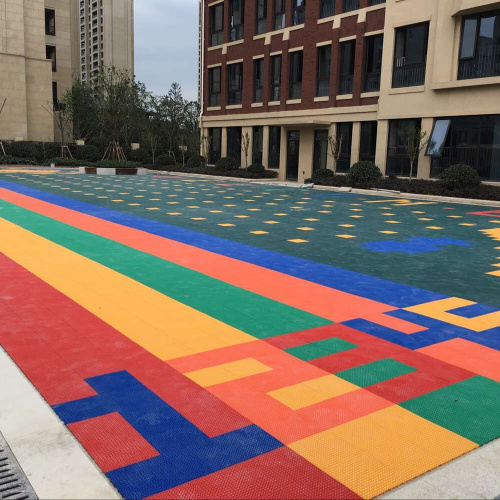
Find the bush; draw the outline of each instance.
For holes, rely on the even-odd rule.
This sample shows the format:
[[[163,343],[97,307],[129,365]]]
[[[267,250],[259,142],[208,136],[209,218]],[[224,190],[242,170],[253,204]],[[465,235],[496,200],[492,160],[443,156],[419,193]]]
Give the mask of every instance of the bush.
[[[192,168],[206,167],[205,166],[206,162],[206,158],[200,155],[196,155],[191,157],[190,157],[188,161],[187,162],[187,167]]]
[[[165,154],[161,154],[163,155],[159,155],[156,159],[156,164],[160,166],[172,166],[176,164],[175,160],[169,155]]]
[[[141,163],[151,163],[152,161],[152,156],[149,150],[140,148],[142,149],[132,150],[130,150],[127,154],[127,159],[130,161]]]
[[[102,160],[96,163],[95,162],[95,166],[99,168],[136,168],[137,164],[136,163],[127,161],[128,162],[122,162],[111,160]]]
[[[59,143],[42,142],[38,143],[35,143],[37,151],[35,159],[40,162],[44,162],[52,158],[61,157],[61,146]]]
[[[265,167],[261,164],[255,163],[257,164],[251,164],[251,165],[247,167],[247,172],[252,173],[260,174],[265,172]]]
[[[331,170],[326,168],[324,169],[319,169],[314,171],[312,179],[320,179],[334,176],[334,172]]]
[[[101,152],[97,146],[91,145],[84,145],[82,146],[73,146],[70,148],[72,154],[75,159],[81,160],[89,162],[95,162],[100,160],[103,156]]]
[[[228,157],[223,157],[218,160],[215,164],[215,169],[221,171],[231,171],[239,169],[239,167],[238,163],[234,158]]]
[[[8,156],[0,156],[0,165],[36,165],[37,163],[34,159],[26,158],[19,158],[7,155]]]
[[[451,190],[478,187],[481,183],[481,179],[476,170],[467,165],[461,164],[457,164],[445,169],[440,176],[440,182],[444,184],[447,188]]]
[[[19,158],[27,158],[35,160],[39,158],[39,152],[38,143],[31,142],[25,141],[19,142],[12,142],[4,143],[5,151],[7,155]]]
[[[80,166],[90,166],[91,163],[87,161],[81,160],[74,158],[68,158],[56,157],[51,159],[50,159],[45,162],[48,167],[53,163],[56,166],[79,167]]]
[[[350,184],[354,187],[360,187],[364,188],[371,187],[379,180],[382,178],[382,174],[380,170],[374,163],[370,162],[363,161],[355,164],[351,167],[347,175],[347,179]]]

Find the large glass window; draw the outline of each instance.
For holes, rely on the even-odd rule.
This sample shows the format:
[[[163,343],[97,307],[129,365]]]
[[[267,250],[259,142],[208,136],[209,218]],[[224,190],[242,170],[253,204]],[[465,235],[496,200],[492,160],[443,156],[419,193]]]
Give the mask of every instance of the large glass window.
[[[52,61],[52,72],[56,72],[57,70],[56,48],[56,47],[51,45],[47,45],[46,48],[46,58]]]
[[[228,105],[237,105],[242,104],[242,85],[243,67],[243,63],[235,63],[227,66],[228,78]]]
[[[53,9],[45,9],[45,34],[51,36],[55,36],[56,32],[55,27],[55,10]]]
[[[296,99],[301,99],[302,93],[302,84],[303,62],[303,51],[296,51],[289,53],[290,61],[290,78],[289,99],[293,100]]]
[[[230,40],[233,41],[243,39],[244,35],[244,0],[229,0],[229,12]]]
[[[428,41],[428,23],[417,24],[396,29],[395,55],[393,71],[393,87],[396,88],[425,85],[426,64]]]
[[[281,95],[281,82],[282,60],[282,55],[276,55],[271,57],[271,86],[270,101],[280,101]]]
[[[323,169],[327,168],[328,142],[328,130],[315,130],[314,135],[314,145],[313,168],[313,172],[317,170]]]
[[[337,162],[337,172],[344,173],[348,172],[350,168],[351,164],[351,156],[352,134],[352,122],[346,122],[344,123],[337,123],[337,141],[341,142],[340,141],[342,137],[341,152],[339,158]]]
[[[221,67],[209,68],[209,107],[217,107],[221,105]]]
[[[223,2],[210,8],[210,45],[213,46],[219,45],[223,43]]]
[[[388,150],[386,171],[388,175],[399,176],[409,176],[410,172],[410,163],[404,137],[405,132],[409,129],[421,129],[421,119],[402,119],[400,120],[394,120],[390,121]],[[413,175],[416,176],[418,171],[418,158],[413,166]]]
[[[320,18],[324,18],[329,17],[335,15],[335,0],[321,0],[320,3]]]
[[[367,122],[361,122],[360,141],[360,151],[359,155],[360,161],[368,161],[375,162],[377,135],[378,122],[374,121]]]
[[[217,160],[221,158],[221,148],[222,140],[221,142],[222,132],[222,128],[210,128],[208,136],[209,138],[210,144],[208,162],[210,164],[216,164]]]
[[[274,15],[273,26],[274,30],[285,29],[285,18],[286,0],[274,0]]]
[[[364,85],[364,92],[376,92],[380,90],[380,84],[383,48],[383,35],[375,35],[377,36],[367,37],[366,42],[366,61]]]
[[[263,84],[264,62],[264,58],[254,60],[254,102],[258,103],[263,101]]]
[[[340,44],[340,71],[339,94],[352,94],[353,90],[354,69],[355,59],[355,51],[356,43],[354,39]]]
[[[252,143],[252,163],[257,164],[262,164],[263,158],[263,126],[253,126]]]
[[[265,33],[267,30],[267,0],[256,0],[256,33],[257,35]]]
[[[326,45],[318,47],[317,52],[317,81],[316,96],[320,97],[329,95],[330,74],[331,58],[331,45]]]
[[[432,156],[431,169],[431,177],[437,177],[445,169],[452,165],[459,164],[465,164],[474,168],[483,179],[494,181],[500,180],[500,115],[481,115],[477,116],[465,116],[437,119],[431,137],[432,145],[426,153]]]
[[[227,157],[234,158],[241,166],[241,160],[242,152],[241,148],[242,128],[240,127],[227,127]]]
[[[295,26],[305,23],[305,0],[292,0],[292,24]]]
[[[500,11],[496,11],[474,15],[465,18],[463,23],[458,76],[458,80],[500,76]]]
[[[279,169],[280,163],[281,139],[281,127],[277,126],[269,126],[269,148],[268,169]]]

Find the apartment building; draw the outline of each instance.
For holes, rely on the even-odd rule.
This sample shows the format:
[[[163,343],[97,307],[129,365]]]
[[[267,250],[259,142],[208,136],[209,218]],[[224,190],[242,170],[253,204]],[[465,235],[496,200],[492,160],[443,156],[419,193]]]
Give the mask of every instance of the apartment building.
[[[73,39],[73,66],[74,72],[84,82],[89,80],[102,66],[124,69],[134,73],[134,0],[72,0],[75,5],[72,15]]]
[[[202,129],[211,140],[210,163],[222,156],[231,156],[241,160],[241,136],[248,134],[251,144],[248,162],[258,162],[278,171],[280,179],[304,181],[318,168],[333,168],[333,160],[328,153],[328,137],[343,137],[342,150],[337,166],[338,172],[345,172],[359,160],[374,161],[386,175],[409,176],[409,164],[399,131],[418,126],[430,134],[430,144],[419,157],[416,172],[417,178],[436,178],[449,164],[464,163],[474,166],[485,180],[500,181],[500,0],[201,0],[203,7],[200,22],[203,30],[202,67]]]
[[[84,81],[103,65],[134,70],[134,43],[133,0],[0,0],[0,107],[7,98],[4,110],[0,116],[0,140],[54,141],[60,139],[58,129],[50,113],[57,112],[60,98],[71,85],[74,77],[81,77]]]

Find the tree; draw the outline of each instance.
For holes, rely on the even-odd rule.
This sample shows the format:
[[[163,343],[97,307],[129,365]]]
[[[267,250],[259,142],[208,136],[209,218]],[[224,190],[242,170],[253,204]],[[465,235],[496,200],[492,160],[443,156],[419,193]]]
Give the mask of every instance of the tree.
[[[249,167],[248,166],[248,157],[250,150],[250,144],[251,142],[250,137],[248,132],[244,132],[246,133],[242,136],[241,143],[241,149],[243,153],[245,165],[245,168]]]
[[[1,106],[0,107],[0,118],[5,106],[5,105],[7,101],[7,98],[4,98],[4,100]],[[5,150],[3,145],[0,139],[0,153],[4,156],[6,156]]]
[[[205,167],[208,162],[211,150],[212,144],[211,138],[209,136],[202,134],[200,137],[200,146],[199,151],[201,151],[201,155],[205,158]]]
[[[328,139],[329,148],[330,152],[329,155],[333,158],[334,162],[334,166],[333,171],[336,175],[338,161],[340,157],[342,150],[342,146],[345,139],[344,135],[341,134],[336,136],[329,136]]]
[[[410,127],[403,129],[398,129],[397,133],[405,149],[409,159],[410,165],[410,169],[409,180],[412,180],[414,164],[419,157],[422,150],[426,147],[429,142],[427,131],[423,131],[418,127]]]
[[[47,102],[47,104],[42,106],[45,111],[50,114],[59,130],[61,141],[60,140],[61,147],[60,158],[71,158],[73,157],[68,145],[68,141],[72,128],[72,116],[65,106],[59,102],[57,103],[53,103]]]

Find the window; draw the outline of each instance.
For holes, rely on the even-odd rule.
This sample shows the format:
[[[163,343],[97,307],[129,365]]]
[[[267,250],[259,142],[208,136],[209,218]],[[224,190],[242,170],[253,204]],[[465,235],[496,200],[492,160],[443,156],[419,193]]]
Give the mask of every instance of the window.
[[[223,3],[217,5],[210,8],[210,45],[213,46],[221,45],[223,42]]]
[[[279,169],[280,162],[281,140],[281,127],[277,126],[269,126],[269,150],[268,169]]]
[[[458,75],[459,80],[500,76],[500,11],[477,14],[474,16],[465,17],[463,24]]]
[[[51,36],[55,36],[56,32],[55,27],[55,10],[51,9],[45,9],[45,34]]]
[[[56,48],[55,46],[47,45],[46,48],[46,57],[47,59],[52,61],[52,72],[56,72],[57,71],[56,52]]]
[[[359,0],[343,0],[343,11],[346,12],[347,12],[359,9],[360,8],[359,4]]]
[[[292,25],[295,26],[300,25],[305,23],[305,0],[292,0]]]
[[[342,137],[341,151],[337,165],[336,171],[342,173],[348,172],[350,168],[351,164],[351,155],[352,133],[352,123],[337,123],[337,139],[339,142]]]
[[[313,167],[313,172],[317,170],[323,169],[327,168],[328,139],[328,130],[315,130],[314,135],[314,144]]]
[[[410,163],[404,142],[404,138],[402,135],[409,129],[420,129],[421,125],[421,119],[402,119],[400,120],[391,120],[389,130],[389,139],[387,161],[387,175],[404,176],[409,176],[410,172]],[[418,169],[418,158],[415,162],[413,170],[413,175],[416,176]]]
[[[397,88],[424,85],[426,72],[426,63],[428,39],[428,23],[421,23],[415,25],[403,27],[396,30],[396,36],[395,55],[393,71],[393,87]]]
[[[355,58],[355,51],[356,43],[354,39],[340,44],[340,71],[339,94],[344,95],[353,93],[354,66]]]
[[[263,158],[263,126],[253,126],[252,150],[252,163],[257,164],[262,164]]]
[[[241,62],[236,64],[232,64],[227,66],[228,76],[228,105],[238,105],[242,103],[242,85],[243,65]]]
[[[330,74],[331,58],[331,45],[326,45],[318,47],[317,52],[317,75],[316,96],[320,97],[329,95]]]
[[[302,91],[302,83],[303,61],[303,51],[296,51],[289,53],[290,61],[290,78],[289,99],[293,100],[297,99],[301,99]]]
[[[375,121],[371,121],[367,122],[361,122],[360,141],[360,152],[359,157],[360,161],[368,161],[375,162],[376,149],[377,133],[378,123]]]
[[[221,158],[221,148],[222,128],[210,128],[208,133],[210,147],[209,149],[209,153],[208,164],[216,164],[217,160]]]
[[[241,127],[227,127],[227,157],[233,158],[241,165],[241,143],[242,131]]]
[[[267,0],[256,0],[256,33],[257,35],[265,33],[267,30]]]
[[[271,57],[271,86],[270,101],[280,101],[281,95],[281,79],[282,59],[282,55],[276,55]]]
[[[53,105],[53,109],[54,111],[58,111],[59,109],[58,90],[58,85],[56,81],[53,81],[52,84]]]
[[[320,18],[324,18],[329,17],[335,15],[335,0],[321,0],[320,5]]]
[[[234,41],[239,40],[244,38],[244,0],[230,0],[229,7],[229,15],[230,37],[230,41]]]
[[[264,64],[264,60],[265,59],[262,58],[254,60],[254,102],[258,103],[263,101],[263,82]]]
[[[427,148],[426,153],[427,156],[437,157],[441,157],[443,152],[444,144],[449,130],[451,119],[445,119],[443,120],[436,120],[431,135]]]
[[[286,0],[274,0],[274,15],[273,30],[285,29],[285,16]]]
[[[209,68],[209,107],[217,107],[221,105],[221,67]]]
[[[364,85],[364,92],[376,92],[380,90],[380,84],[383,48],[383,35],[375,35],[377,36],[367,37],[366,42],[366,61]]]

